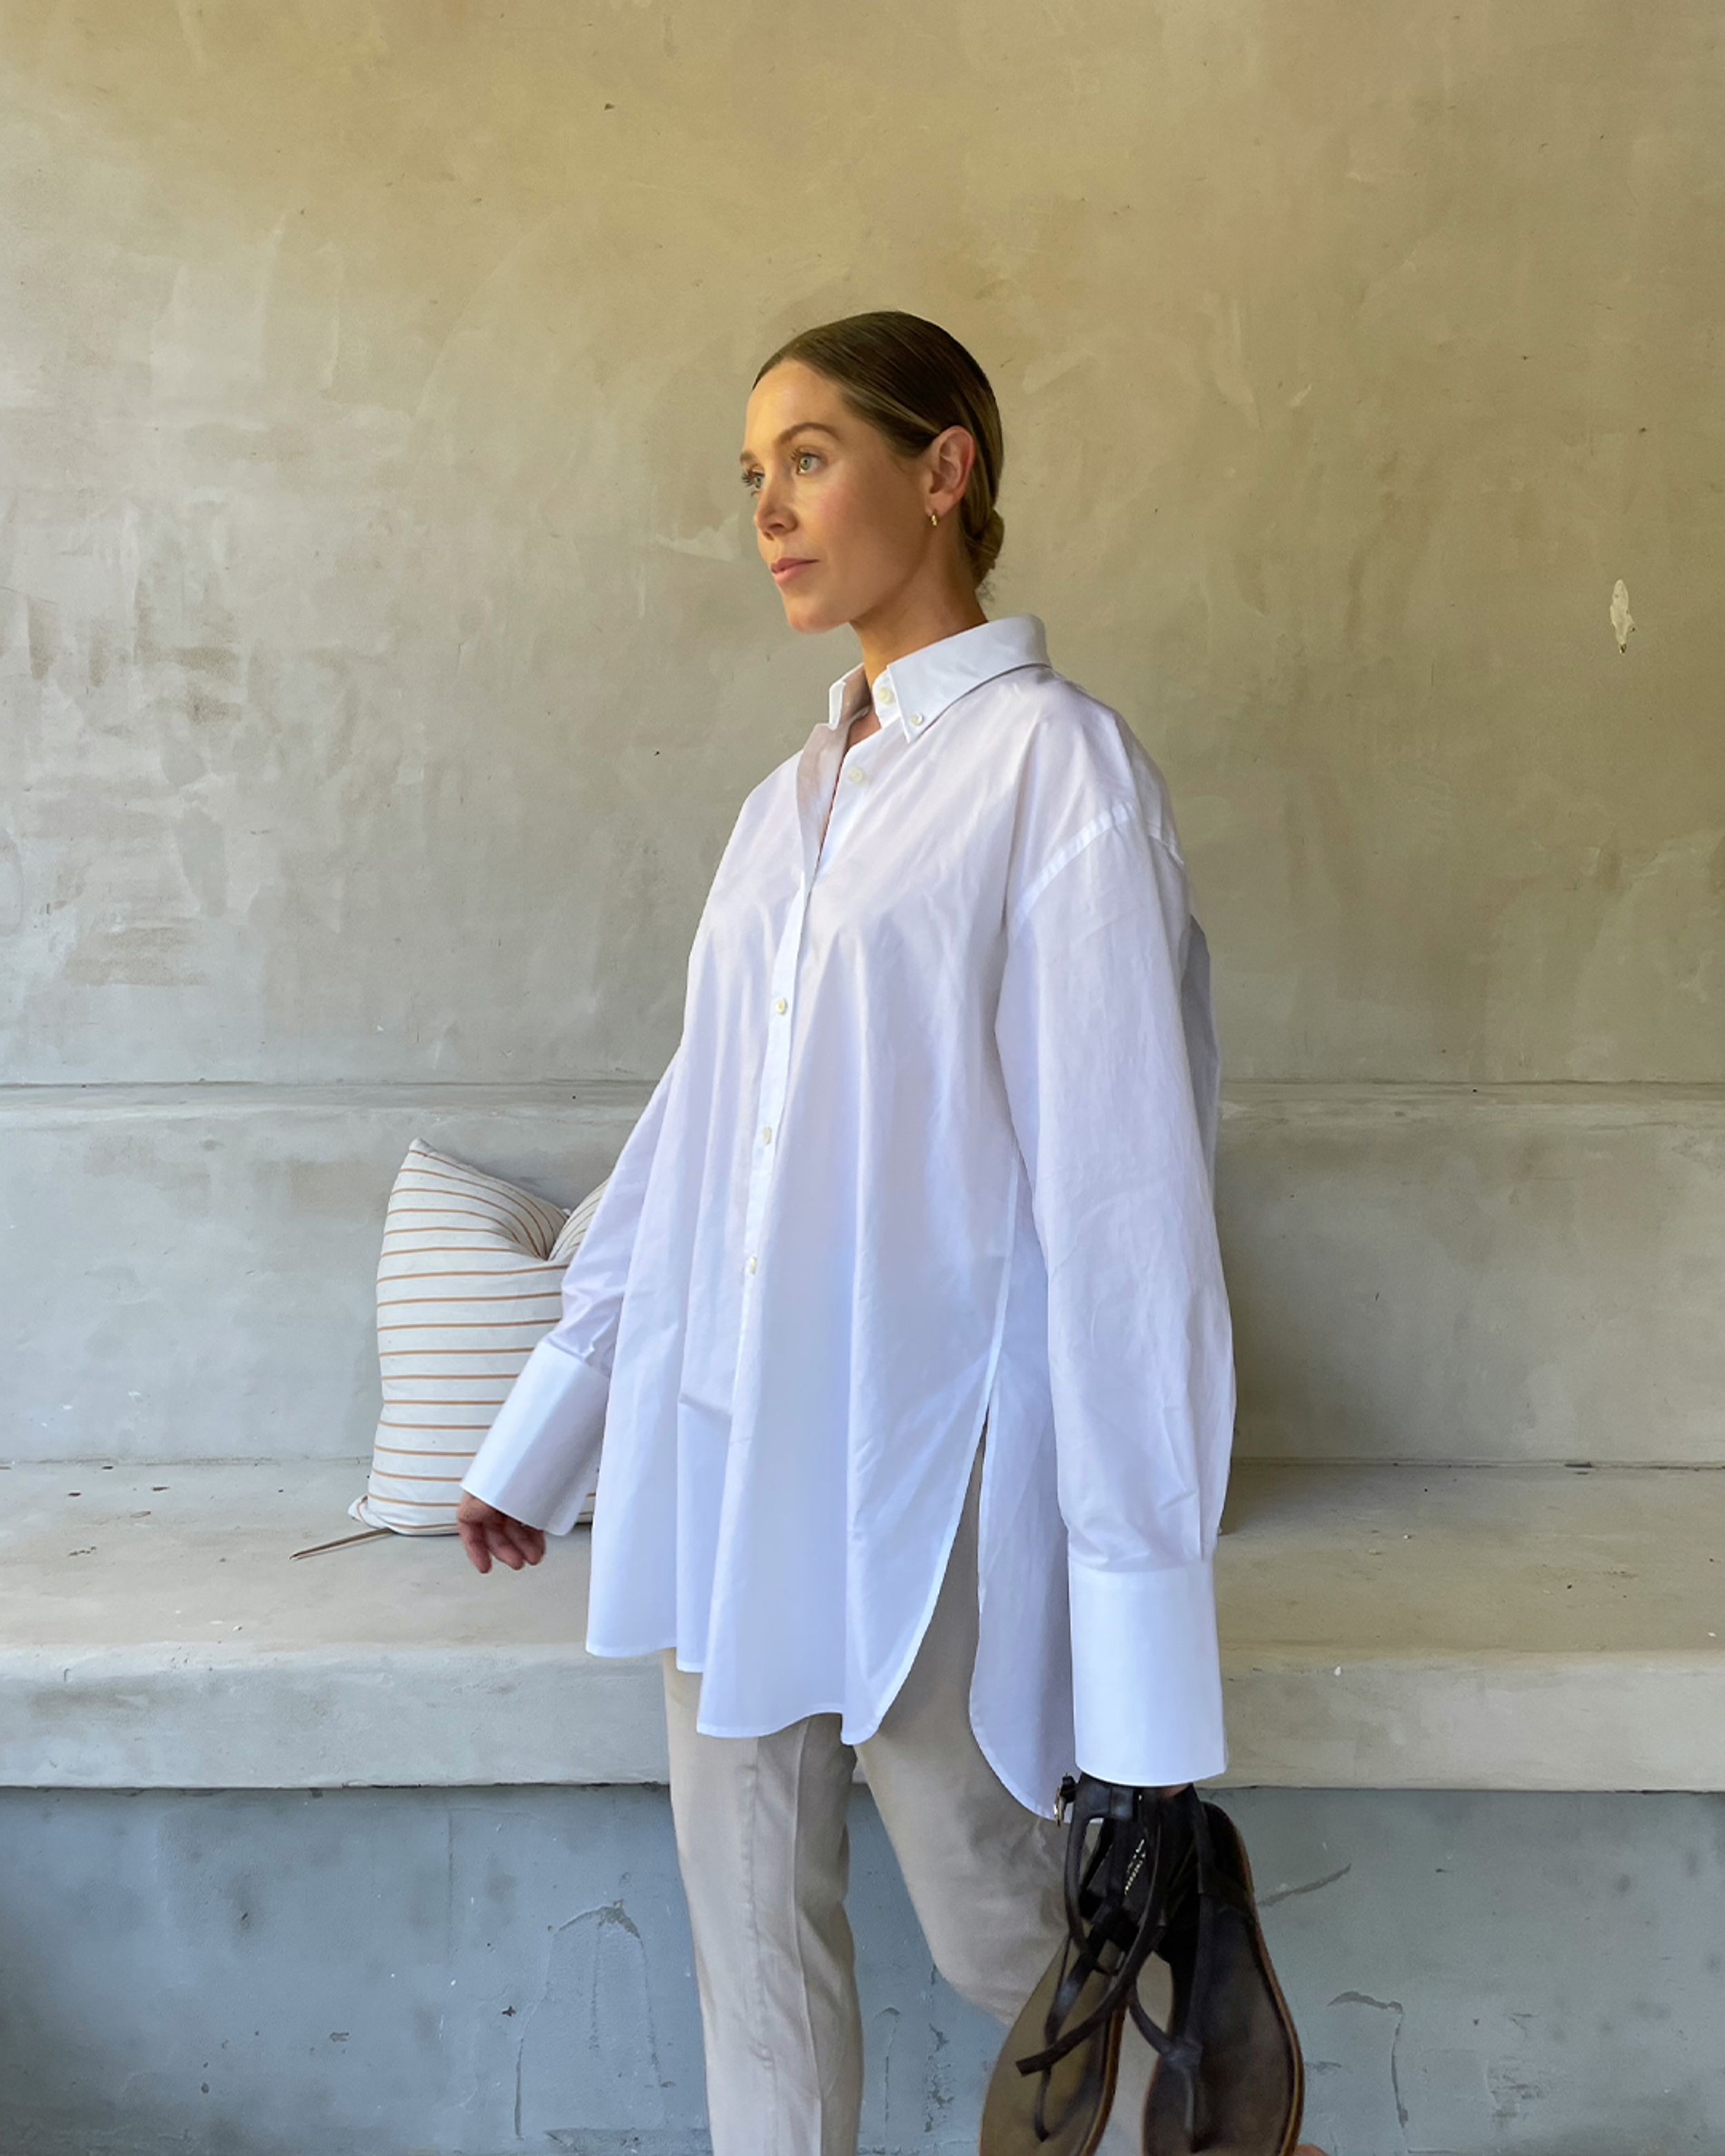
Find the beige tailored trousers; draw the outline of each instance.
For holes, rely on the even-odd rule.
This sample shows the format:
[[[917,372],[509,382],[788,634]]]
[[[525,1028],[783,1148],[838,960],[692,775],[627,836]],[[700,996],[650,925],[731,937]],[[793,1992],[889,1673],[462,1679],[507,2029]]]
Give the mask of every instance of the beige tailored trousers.
[[[968,1701],[977,1638],[976,1532],[981,1450],[947,1573],[918,1656],[876,1733],[854,1749],[840,1741],[838,1713],[817,1714],[763,1738],[715,1738],[696,1732],[700,1676],[678,1671],[671,1650],[664,1651],[672,1813],[695,1948],[713,2156],[856,2156],[863,2082],[862,2032],[845,1900],[849,1855],[847,1815],[858,1752],[936,1965],[957,1991],[1006,2025],[1018,2014],[1065,1933],[1061,1881],[1065,1829],[1024,1809],[998,1779],[973,1736]],[[1153,2055],[1128,2030],[1119,2094],[1099,2156],[1137,2156],[1142,2091]]]

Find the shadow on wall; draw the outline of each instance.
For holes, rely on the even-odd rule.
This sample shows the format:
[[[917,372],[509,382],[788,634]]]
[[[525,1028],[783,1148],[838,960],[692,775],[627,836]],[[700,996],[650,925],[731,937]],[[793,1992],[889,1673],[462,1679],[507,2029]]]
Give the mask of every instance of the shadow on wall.
[[[698,1999],[667,1804],[662,1789],[233,1792],[0,1792],[0,2012],[1,2156],[389,2156],[556,2147],[610,2156],[706,2156]],[[888,2156],[943,2156],[973,2128],[1001,2033],[935,1975],[872,1804],[860,1793],[853,1823],[853,1912],[869,2051],[862,2143]]]
[[[9,1793],[0,1802],[5,1845],[20,1856],[0,1878],[0,2081],[5,2087],[3,2156],[316,2156],[568,2145],[584,2130],[633,2132],[644,2156],[693,2156],[706,2148],[696,2012],[687,1937],[662,1793],[649,1790]]]
[[[699,2016],[667,1803],[659,1789],[240,1792],[0,1791],[0,2156],[403,2156],[562,2148],[588,2156],[706,2156]],[[1308,2144],[1332,2156],[1523,2156],[1534,2147],[1581,2156],[1725,2148],[1725,1958],[1716,1915],[1725,1897],[1725,1799],[1699,1794],[1229,1790],[1225,1801],[1250,1841],[1267,1938],[1307,2053]],[[935,1977],[873,1805],[860,1794],[853,1815],[853,1909],[868,2047],[862,2145],[870,2156],[956,2156],[973,2135],[1001,2031]]]

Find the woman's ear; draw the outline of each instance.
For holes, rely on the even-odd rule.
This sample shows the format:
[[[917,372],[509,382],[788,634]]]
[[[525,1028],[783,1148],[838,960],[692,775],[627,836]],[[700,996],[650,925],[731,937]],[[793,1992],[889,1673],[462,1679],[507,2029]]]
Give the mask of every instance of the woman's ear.
[[[963,500],[975,459],[976,447],[974,438],[966,428],[953,424],[935,438],[925,453],[932,473],[941,490],[950,492],[952,506]]]

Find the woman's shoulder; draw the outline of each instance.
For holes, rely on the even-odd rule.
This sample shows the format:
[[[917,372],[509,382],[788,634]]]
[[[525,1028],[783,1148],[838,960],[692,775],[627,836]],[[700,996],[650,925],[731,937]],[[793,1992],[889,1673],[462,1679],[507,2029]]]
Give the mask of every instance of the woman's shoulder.
[[[1162,767],[1122,712],[1050,665],[1021,670],[1012,678],[1017,692],[1011,701],[1013,744],[1019,757],[1020,793],[1043,800],[1065,823],[1125,803],[1134,807],[1151,833],[1178,851],[1171,796]]]
[[[744,796],[734,818],[732,839],[742,836],[773,815],[779,808],[789,805],[793,814],[797,773],[801,752],[799,749],[783,757],[758,778]]]

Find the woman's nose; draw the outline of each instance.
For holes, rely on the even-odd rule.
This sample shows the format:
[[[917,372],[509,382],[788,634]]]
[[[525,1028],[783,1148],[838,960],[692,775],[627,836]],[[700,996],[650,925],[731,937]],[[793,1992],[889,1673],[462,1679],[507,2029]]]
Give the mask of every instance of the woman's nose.
[[[754,518],[758,530],[763,532],[783,529],[788,520],[786,506],[780,493],[764,480],[757,495]]]

